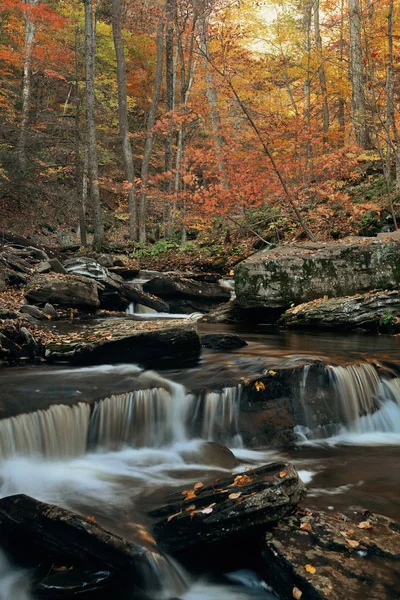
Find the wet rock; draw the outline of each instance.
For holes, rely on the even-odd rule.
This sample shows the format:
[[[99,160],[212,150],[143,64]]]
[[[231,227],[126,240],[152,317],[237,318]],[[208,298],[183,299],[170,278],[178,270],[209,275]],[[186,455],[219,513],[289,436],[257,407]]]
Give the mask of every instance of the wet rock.
[[[135,581],[138,588],[143,581],[143,572],[148,566],[147,552],[141,547],[118,536],[98,525],[93,518],[87,518],[54,505],[44,503],[22,494],[0,499],[0,530],[3,538],[7,540],[8,548],[13,554],[17,554],[23,546],[25,560],[44,561],[51,566],[56,564],[95,572],[102,570],[118,573],[126,570],[135,575]]]
[[[96,280],[98,284],[99,297],[100,301],[100,307],[107,310],[125,310],[128,305],[128,300],[123,291],[123,279],[118,275],[109,272],[108,269],[93,259],[85,257],[72,258],[64,262],[63,265],[67,272],[84,276]]]
[[[52,304],[48,303],[46,303],[43,309],[43,314],[52,319],[58,319],[58,314],[56,310]]]
[[[182,452],[182,456],[187,463],[198,463],[204,465],[208,465],[212,467],[219,467],[227,469],[234,469],[238,464],[238,460],[230,449],[223,445],[215,442],[203,442],[198,448],[191,450],[186,450]]]
[[[400,314],[400,290],[391,291],[373,291],[365,294],[341,298],[321,299],[300,305],[285,312],[278,323],[286,327],[297,328],[352,329],[358,327],[376,330],[383,322]]]
[[[292,303],[299,304],[325,296],[332,297],[352,295],[374,289],[390,289],[400,284],[400,246],[395,240],[378,240],[374,238],[349,238],[343,242],[321,243],[309,243],[302,245],[293,245],[281,246],[274,249],[257,253],[235,267],[235,288],[239,305],[243,308],[276,308],[287,309]]]
[[[45,600],[64,600],[76,597],[78,595],[84,595],[85,599],[89,597],[95,599],[102,597],[102,593],[107,587],[107,593],[112,594],[111,588],[115,586],[115,579],[110,571],[90,571],[73,568],[56,567],[55,571],[38,581],[33,587],[33,592],[36,597]]]
[[[180,298],[168,297],[168,302],[170,309],[170,313],[181,314],[190,314],[194,312],[207,313],[213,309],[220,304],[220,300],[216,299],[208,298],[201,299],[203,298],[188,297],[186,298],[182,297]]]
[[[60,275],[42,274],[34,277],[26,288],[25,295],[26,299],[35,304],[44,304],[48,303],[71,307],[78,307],[91,310],[99,308],[100,303],[98,293],[97,283],[89,278],[76,275]]]
[[[188,278],[175,276],[171,277],[164,277],[156,277],[144,284],[143,289],[147,292],[162,297],[191,297],[205,299],[211,299],[223,301],[230,299],[230,291],[215,283],[203,281],[196,281]]]
[[[25,325],[27,324],[19,319],[15,321],[5,321],[5,323],[0,329],[0,360],[10,364],[29,361],[35,362],[41,359],[44,355],[44,347],[40,341],[36,339]]]
[[[293,466],[284,462],[270,464],[257,469],[249,470],[242,474],[235,474],[213,482],[213,484],[187,490],[172,497],[167,505],[150,513],[152,517],[161,518],[153,527],[153,532],[160,547],[168,552],[175,553],[185,551],[196,546],[206,547],[219,541],[250,533],[253,529],[260,529],[278,521],[284,516],[292,513],[305,496],[305,488]]]
[[[400,581],[398,567],[400,556],[400,525],[385,517],[367,512],[354,514],[346,521],[341,520],[340,515],[330,515],[319,512],[301,512],[279,522],[277,526],[267,533],[262,553],[265,561],[265,569],[263,576],[282,598],[290,598],[297,597],[303,600],[355,600],[367,598],[371,600],[392,600],[399,597],[399,585]],[[295,587],[302,595],[294,596]]]
[[[126,297],[133,302],[138,303],[151,308],[159,312],[163,312],[167,313],[171,311],[168,303],[160,298],[159,298],[140,289],[137,285],[130,283],[123,283],[123,291]]]
[[[28,305],[24,305],[20,310],[20,312],[29,315],[35,319],[40,320],[42,320],[46,318],[46,317],[42,311],[40,310],[35,306]]]
[[[223,304],[221,304],[212,310],[209,314],[204,317],[204,321],[212,323],[240,323],[246,320],[246,318],[236,299],[235,299]]]
[[[51,342],[46,345],[46,357],[49,361],[66,362],[77,364],[95,364],[129,362],[145,365],[154,364],[158,360],[190,363],[199,357],[201,347],[196,328],[196,323],[192,321],[153,321],[149,323],[127,319],[108,319],[97,325],[88,326],[76,333],[62,337],[56,342]]]
[[[6,287],[5,271],[4,270],[0,270],[0,292],[4,291]]]
[[[201,336],[201,340],[202,346],[207,348],[219,350],[231,350],[247,346],[247,342],[242,338],[236,334],[223,333],[219,334],[208,334]]]

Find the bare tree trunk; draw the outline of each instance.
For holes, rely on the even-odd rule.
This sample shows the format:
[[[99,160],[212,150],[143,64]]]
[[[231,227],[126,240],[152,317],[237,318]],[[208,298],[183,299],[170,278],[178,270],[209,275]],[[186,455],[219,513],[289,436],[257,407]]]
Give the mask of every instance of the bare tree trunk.
[[[95,107],[95,60],[96,38],[96,11],[93,9],[92,0],[84,0],[85,14],[85,44],[86,88],[86,111],[87,145],[88,171],[91,201],[93,208],[94,245],[100,248],[104,242],[104,230],[100,197],[98,177],[98,164],[96,140]]]
[[[360,4],[359,0],[349,0],[350,45],[350,74],[352,90],[352,122],[357,144],[364,149],[370,148],[370,137],[369,130],[366,119],[367,119],[365,92],[365,86],[363,64],[363,54],[361,32],[361,27]]]
[[[320,0],[313,0],[314,31],[317,51],[319,65],[318,66],[318,71],[322,101],[323,125],[323,141],[324,145],[327,145],[330,120],[329,113],[327,86],[326,78],[323,55],[322,40],[320,30]]]
[[[206,95],[210,111],[210,119],[216,151],[218,164],[218,169],[222,187],[225,189],[230,189],[228,173],[224,156],[224,145],[225,141],[223,136],[221,119],[218,107],[218,97],[213,75],[208,63],[209,48],[208,27],[208,23],[209,15],[202,15],[197,17],[197,27],[199,34],[199,47],[201,52],[204,57],[204,62],[206,89]]]
[[[162,14],[157,30],[157,56],[155,80],[153,95],[148,117],[147,122],[147,128],[141,174],[141,181],[142,187],[140,195],[139,216],[139,240],[145,243],[147,236],[147,229],[146,225],[147,213],[147,190],[150,160],[154,137],[153,129],[155,124],[157,107],[159,100],[162,80],[163,68],[164,32],[164,21],[165,13]]]
[[[389,0],[388,23],[388,48],[387,61],[386,84],[386,102],[387,106],[386,117],[387,152],[386,161],[386,168],[390,178],[391,170],[392,144],[390,132],[393,131],[394,137],[394,148],[396,172],[396,182],[395,187],[396,197],[396,201],[400,203],[400,136],[395,118],[394,89],[393,46],[393,27],[394,5],[394,0]],[[391,203],[391,208],[395,229],[398,229],[393,203]]]
[[[36,6],[39,0],[24,0],[27,7],[25,14],[25,35],[24,58],[23,80],[22,89],[22,114],[18,144],[17,148],[19,161],[21,169],[25,171],[27,166],[26,149],[26,142],[27,128],[29,117],[29,113],[31,93],[31,80],[32,54],[35,37],[36,26],[30,12],[31,7]]]
[[[344,12],[345,14],[344,0],[341,0],[340,37],[340,56],[339,54],[340,67],[343,72],[343,78],[344,76],[344,51],[345,47],[344,30]],[[338,120],[341,132],[341,145],[344,146],[345,140],[345,110],[346,102],[343,96],[340,94],[338,101]]]
[[[304,94],[303,113],[306,125],[308,139],[306,143],[306,162],[308,166],[311,153],[311,146],[309,141],[311,125],[311,44],[311,28],[312,6],[312,0],[305,0],[304,4],[303,21],[303,28],[305,37],[304,48],[306,55],[306,73],[303,85]]]
[[[138,239],[137,206],[135,187],[135,177],[134,166],[131,143],[129,135],[126,82],[126,66],[123,42],[121,32],[121,0],[112,0],[112,26],[114,46],[116,55],[117,69],[118,101],[119,128],[125,167],[126,179],[128,183],[129,232],[130,238],[133,242]]]
[[[175,72],[176,64],[174,60],[174,23],[176,15],[176,0],[167,0],[166,7],[167,20],[166,35],[166,112],[168,113],[174,110],[175,104],[175,86],[176,76]],[[164,237],[168,238],[172,236],[171,223],[171,208],[170,204],[171,182],[170,176],[172,168],[173,148],[173,134],[170,130],[166,136],[165,145],[165,173],[170,175],[164,184],[164,189],[166,196],[163,201],[163,219]]]
[[[75,29],[75,110],[75,133],[74,137],[75,149],[75,185],[78,208],[79,220],[79,233],[81,246],[86,246],[87,242],[85,212],[85,200],[83,197],[83,189],[81,189],[81,181],[82,177],[81,172],[80,145],[80,126],[81,106],[79,92],[79,53],[78,40],[79,30],[77,26]],[[87,179],[85,176],[86,182],[87,187]]]

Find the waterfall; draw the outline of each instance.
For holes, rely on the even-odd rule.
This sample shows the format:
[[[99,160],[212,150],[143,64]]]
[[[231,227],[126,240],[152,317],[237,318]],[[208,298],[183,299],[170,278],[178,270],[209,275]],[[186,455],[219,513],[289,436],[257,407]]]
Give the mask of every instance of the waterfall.
[[[91,447],[117,448],[123,444],[138,446],[157,447],[171,442],[184,441],[186,437],[186,421],[191,402],[182,386],[176,384],[171,387],[171,391],[161,388],[142,390],[114,396],[96,403],[90,423],[89,439]]]
[[[67,458],[82,455],[86,449],[90,412],[90,406],[82,403],[72,406],[54,405],[47,409],[0,420],[0,456],[5,457],[11,455],[41,455],[59,458]]]
[[[81,403],[72,406],[54,405],[47,409],[0,420],[0,458],[14,455],[41,456],[49,458],[68,458],[82,455],[88,450],[116,450],[123,446],[156,448],[189,440],[199,433],[202,438],[209,441],[217,440],[241,446],[241,441],[237,435],[241,392],[241,387],[226,388],[219,392],[209,392],[198,397],[187,393],[182,385],[158,377],[159,387],[118,394],[95,403],[93,410],[89,404]]]
[[[223,441],[227,442],[233,439],[234,445],[242,445],[238,435],[238,423],[240,411],[240,402],[242,390],[242,386],[224,388],[221,392],[210,392],[206,394],[204,399],[202,437],[207,440],[214,441]]]

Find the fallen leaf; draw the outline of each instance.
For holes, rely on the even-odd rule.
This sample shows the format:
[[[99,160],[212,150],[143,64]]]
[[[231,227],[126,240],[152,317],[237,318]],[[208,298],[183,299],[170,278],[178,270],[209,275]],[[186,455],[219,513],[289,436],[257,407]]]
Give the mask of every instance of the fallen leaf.
[[[272,376],[276,375],[276,371],[272,370],[269,370],[268,373],[268,375]]]
[[[263,391],[265,390],[265,386],[263,382],[258,381],[256,382],[255,382],[254,386],[257,392],[258,391]]]
[[[311,574],[315,574],[316,572],[316,568],[310,564],[306,564],[305,567],[304,567],[307,572]]]
[[[185,500],[188,500],[196,498],[196,494],[195,490],[191,489],[186,490],[182,491],[182,495],[186,496],[185,497]]]
[[[287,472],[286,471],[282,471],[279,473],[279,477],[282,478],[284,478],[287,474]]]
[[[300,529],[303,530],[308,531],[312,531],[312,527],[311,524],[307,523],[303,523],[300,525]]]
[[[196,505],[193,504],[189,506],[190,507],[185,508],[185,512],[189,512],[196,509]]]
[[[196,490],[200,489],[204,487],[204,483],[200,482],[199,482],[195,484],[193,489]]]
[[[292,591],[292,595],[295,600],[300,600],[303,594],[301,590],[299,589],[300,588],[294,587]]]
[[[229,494],[228,498],[232,500],[234,500],[238,498],[242,495],[242,492],[236,492],[238,493],[233,493]]]
[[[369,521],[363,521],[358,524],[358,528],[363,529],[372,529],[372,526]]]
[[[182,511],[179,511],[179,512],[169,516],[167,519],[167,522],[169,522],[174,518],[182,513]]]
[[[359,546],[359,542],[355,540],[347,539],[347,541],[348,545],[352,548],[355,548]]]

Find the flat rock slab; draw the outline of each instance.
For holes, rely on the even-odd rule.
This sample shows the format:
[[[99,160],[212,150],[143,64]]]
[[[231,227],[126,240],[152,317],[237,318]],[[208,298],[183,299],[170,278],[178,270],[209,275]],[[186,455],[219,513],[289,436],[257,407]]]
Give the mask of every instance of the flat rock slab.
[[[212,485],[203,485],[200,481],[192,488],[172,496],[168,504],[152,512],[151,516],[162,519],[155,523],[153,530],[158,545],[167,552],[181,552],[199,545],[208,545],[275,522],[294,511],[297,505],[305,496],[305,488],[293,466],[288,463],[281,462],[250,470],[242,474],[236,474],[214,481]]]
[[[305,303],[288,310],[281,317],[278,323],[287,327],[298,328],[351,329],[357,327],[375,328],[381,324],[385,324],[385,319],[393,318],[400,313],[400,291],[395,289],[390,291],[373,291],[366,294],[359,294],[342,298],[320,299]]]
[[[265,561],[265,577],[281,598],[301,598],[301,600],[366,600],[393,600],[400,597],[399,587],[400,581],[399,565],[400,553],[400,526],[386,517],[372,514],[367,511],[363,513],[356,513],[353,518],[344,520],[342,515],[333,515],[320,512],[304,512],[283,520],[266,535],[263,557]]]
[[[149,322],[143,322],[125,318],[121,319],[108,319],[99,324],[88,326],[83,330],[57,339],[46,344],[46,359],[55,362],[66,362],[76,364],[104,364],[128,362],[144,364],[160,359],[167,359],[188,362],[196,360],[200,354],[201,346],[195,322],[173,320],[169,321],[157,320]]]
[[[25,297],[30,303],[43,305],[47,303],[70,307],[78,307],[90,310],[98,309],[100,303],[98,293],[98,287],[96,281],[84,276],[65,274],[40,274],[35,276],[28,285],[25,292]]]
[[[325,296],[334,297],[353,295],[375,289],[391,289],[400,284],[400,246],[396,240],[369,238],[350,238],[346,241],[327,243],[309,243],[302,245],[288,245],[257,253],[239,264],[235,269],[235,288],[239,305],[243,308],[288,308],[293,304],[299,304]]]
[[[170,276],[160,276],[152,279],[144,284],[143,289],[144,291],[157,296],[169,298],[170,297],[191,297],[203,299],[215,299],[222,301],[230,299],[230,291],[216,283],[204,281],[196,281],[192,279],[180,276],[168,277]]]

